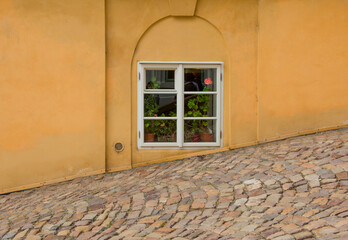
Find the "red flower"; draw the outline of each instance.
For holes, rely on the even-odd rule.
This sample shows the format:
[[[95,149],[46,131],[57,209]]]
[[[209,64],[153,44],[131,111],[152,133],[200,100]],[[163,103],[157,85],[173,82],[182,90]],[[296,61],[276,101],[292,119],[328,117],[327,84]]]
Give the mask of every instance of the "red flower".
[[[154,117],[158,117],[157,114],[154,114]]]
[[[204,81],[204,82],[206,85],[210,85],[213,84],[213,80],[212,82],[211,78],[206,78]]]

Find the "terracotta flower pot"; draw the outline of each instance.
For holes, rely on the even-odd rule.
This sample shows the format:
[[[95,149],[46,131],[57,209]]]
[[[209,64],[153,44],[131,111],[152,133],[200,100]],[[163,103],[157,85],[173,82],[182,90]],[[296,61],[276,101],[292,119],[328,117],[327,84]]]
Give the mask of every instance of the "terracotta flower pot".
[[[153,133],[145,133],[145,142],[154,142],[155,137]]]
[[[204,132],[200,133],[200,136],[201,142],[213,142],[213,133],[202,133]]]
[[[194,142],[199,142],[199,136],[200,135],[197,134],[193,135],[191,139],[193,143]]]

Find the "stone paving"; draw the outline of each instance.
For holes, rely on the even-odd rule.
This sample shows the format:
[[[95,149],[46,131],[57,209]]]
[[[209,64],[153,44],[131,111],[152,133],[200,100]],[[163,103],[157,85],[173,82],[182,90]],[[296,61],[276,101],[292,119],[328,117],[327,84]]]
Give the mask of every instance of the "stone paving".
[[[176,239],[242,239],[246,240],[261,239],[285,240],[292,239],[348,239],[348,128],[339,130],[288,139],[271,143],[209,155],[153,165],[115,173],[77,179],[66,182],[0,196],[0,238],[5,239]]]

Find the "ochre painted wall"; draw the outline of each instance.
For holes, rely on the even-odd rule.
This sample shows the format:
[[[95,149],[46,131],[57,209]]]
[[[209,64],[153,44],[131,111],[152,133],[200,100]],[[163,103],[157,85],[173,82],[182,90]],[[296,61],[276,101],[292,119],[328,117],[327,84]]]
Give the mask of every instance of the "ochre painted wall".
[[[0,7],[0,193],[31,187],[84,175],[106,171],[116,171],[153,163],[253,144],[325,129],[348,126],[348,32],[348,2],[344,0],[107,0],[2,0]],[[154,61],[224,61],[223,114],[223,148],[207,150],[188,149],[184,150],[138,150],[136,142],[137,97],[136,62],[145,60]],[[116,142],[121,142],[125,145],[124,151],[117,153],[113,147]]]
[[[137,61],[151,61],[154,59],[161,61],[176,61],[180,59],[180,61],[220,61],[225,62],[224,75],[227,79],[229,76],[229,72],[227,50],[221,35],[210,23],[198,17],[167,17],[157,22],[145,32],[138,44],[132,63],[132,87],[137,86]],[[133,166],[139,166],[151,162],[159,161],[165,158],[176,156],[179,154],[183,154],[202,151],[202,149],[167,149],[161,150],[155,149],[137,150],[137,141],[137,88],[133,87],[132,92],[132,162]],[[224,94],[224,107],[226,113],[229,108],[229,98],[228,83],[226,83]],[[228,113],[223,122],[228,123],[223,125],[223,130],[229,132],[228,117]],[[223,146],[228,148],[228,133],[223,137]]]
[[[259,108],[259,141],[266,141],[285,136],[291,136],[306,131],[340,126],[348,124],[348,0],[260,0],[259,15],[260,26],[258,70],[259,76],[258,80]]]
[[[106,5],[107,13],[106,23],[107,27],[107,143],[107,167],[109,171],[120,170],[151,163],[175,159],[203,151],[198,149],[174,150],[138,150],[136,130],[137,109],[136,105],[137,99],[136,65],[137,61],[224,61],[224,82],[223,149],[227,149],[231,145],[255,143],[257,135],[256,75],[257,71],[257,28],[258,0],[212,1],[197,1],[193,0],[178,1],[174,9],[170,1],[157,0],[149,1],[134,0],[128,1],[118,1],[108,0]],[[120,153],[115,152],[113,148],[114,143],[119,141],[125,144],[125,150]]]
[[[105,25],[104,2],[99,0],[0,0],[0,193],[29,187],[79,176],[103,172],[105,168]]]

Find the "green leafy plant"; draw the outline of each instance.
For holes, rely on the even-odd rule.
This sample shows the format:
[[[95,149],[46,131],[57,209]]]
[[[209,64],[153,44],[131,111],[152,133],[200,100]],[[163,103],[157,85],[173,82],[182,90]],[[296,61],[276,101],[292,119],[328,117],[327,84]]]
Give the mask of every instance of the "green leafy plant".
[[[152,120],[146,120],[145,119],[144,124],[145,133],[154,133],[155,129],[155,127]]]
[[[207,113],[209,108],[208,106],[209,102],[209,96],[205,95],[198,95],[188,100],[187,105],[188,110],[185,114],[185,117],[208,117]],[[185,121],[186,127],[185,125],[186,130],[185,135],[188,135],[188,137],[191,137],[201,131],[201,123],[199,123],[203,120],[193,120],[191,121]]]
[[[169,142],[175,141],[176,127],[176,121],[174,120],[160,119],[162,120],[156,120],[155,127],[156,128],[154,132],[157,137],[158,141]],[[171,117],[176,117],[176,113],[172,112],[170,112],[169,115]],[[162,112],[161,117],[165,117],[165,116]]]
[[[168,133],[171,134],[176,134],[176,129],[177,125],[175,120],[168,120]],[[175,117],[177,116],[176,113],[172,112],[170,112],[169,115],[171,117]]]
[[[188,110],[185,114],[185,117],[208,117],[209,106],[210,100],[210,96],[208,95],[197,95],[188,100],[187,105]],[[189,138],[196,134],[203,132],[207,133],[211,132],[210,131],[208,127],[208,120],[193,120],[191,121],[185,121],[185,135]],[[203,92],[210,91],[211,91],[211,86],[213,82],[210,78],[206,78],[204,81],[205,85],[203,91]]]
[[[144,116],[146,117],[150,117],[155,116],[158,112],[159,105],[157,104],[156,100],[155,95],[147,94],[144,97]]]
[[[160,87],[160,81],[157,81],[157,79],[154,75],[151,79],[151,80],[148,84],[148,88],[151,89],[159,89]]]
[[[158,111],[158,104],[156,103],[155,96],[153,95],[145,95],[144,102],[144,113],[145,117],[150,117],[155,116],[156,118]],[[150,120],[145,120],[144,123],[145,133],[154,133],[156,129],[155,122],[156,124],[156,121]]]
[[[154,133],[157,138],[157,140],[161,141],[165,141],[164,137],[166,134],[166,122],[167,120],[162,119],[160,120],[153,120],[155,127]],[[165,114],[163,113],[159,116],[161,117],[165,117]]]
[[[159,105],[157,103],[156,99],[156,95],[150,94],[145,94],[144,97],[144,116],[147,117],[153,117],[153,116],[157,117]],[[156,123],[156,121],[149,120],[145,120],[144,123],[145,133],[155,133],[155,132],[157,128]],[[155,89],[159,89],[160,87],[160,82],[158,81],[157,80],[155,76],[153,76],[149,84],[150,88]]]
[[[156,95],[150,94],[145,94],[144,97],[144,116],[147,117],[155,116],[158,112],[159,105],[157,103],[156,99]],[[159,89],[160,87],[160,83],[154,75],[148,85],[150,89]]]

